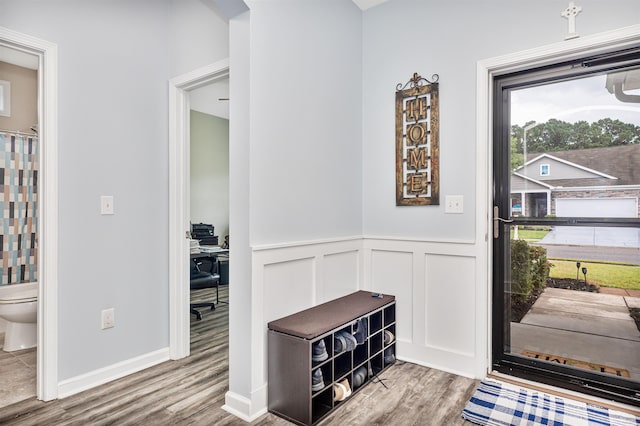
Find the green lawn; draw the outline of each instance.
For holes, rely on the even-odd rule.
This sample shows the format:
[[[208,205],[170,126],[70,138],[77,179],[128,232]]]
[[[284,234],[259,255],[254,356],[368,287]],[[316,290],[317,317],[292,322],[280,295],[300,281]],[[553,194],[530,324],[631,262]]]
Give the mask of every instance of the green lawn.
[[[587,282],[601,286],[606,287],[640,290],[640,265],[613,264],[609,263],[581,262],[581,267],[587,267]],[[576,278],[576,262],[567,260],[548,259],[554,266],[551,268],[550,277],[555,278]],[[579,279],[583,280],[584,276],[580,270]]]
[[[540,227],[532,229],[524,229],[521,227],[519,227],[518,232],[518,238],[526,240],[528,242],[535,242],[540,240],[550,232],[549,227]],[[515,238],[514,237],[514,230],[512,227],[511,232],[511,239]]]

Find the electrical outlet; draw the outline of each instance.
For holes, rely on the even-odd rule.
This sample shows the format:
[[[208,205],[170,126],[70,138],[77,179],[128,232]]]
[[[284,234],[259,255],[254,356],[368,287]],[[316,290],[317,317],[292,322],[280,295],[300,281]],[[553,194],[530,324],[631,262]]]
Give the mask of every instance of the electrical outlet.
[[[115,323],[114,308],[110,308],[102,310],[101,321],[101,327],[104,331],[104,329],[113,328],[115,325]]]
[[[113,215],[114,213],[114,200],[113,196],[101,196],[101,214],[104,215]]]
[[[463,195],[447,195],[445,198],[445,213],[455,213],[459,214],[463,213]]]

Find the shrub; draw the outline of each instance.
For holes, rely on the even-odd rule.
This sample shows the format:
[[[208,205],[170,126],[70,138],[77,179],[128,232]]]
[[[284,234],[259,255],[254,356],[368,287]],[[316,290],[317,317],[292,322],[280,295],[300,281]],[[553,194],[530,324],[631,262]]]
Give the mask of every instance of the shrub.
[[[529,246],[529,258],[531,270],[531,279],[533,288],[539,290],[545,287],[550,271],[550,264],[547,259],[547,251],[545,248],[537,246]]]
[[[549,273],[550,266],[546,256],[546,249],[538,246],[529,246],[525,240],[511,240],[511,294],[521,300],[527,300],[530,296],[534,289],[539,290],[545,286]]]

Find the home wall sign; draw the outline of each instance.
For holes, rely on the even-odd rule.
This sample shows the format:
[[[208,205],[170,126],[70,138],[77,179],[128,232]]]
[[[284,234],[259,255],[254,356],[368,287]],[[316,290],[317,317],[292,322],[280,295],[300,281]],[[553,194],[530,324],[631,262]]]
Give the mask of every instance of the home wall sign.
[[[439,205],[439,140],[438,75],[434,74],[430,81],[415,73],[412,78],[405,84],[399,83],[396,88],[396,206]]]

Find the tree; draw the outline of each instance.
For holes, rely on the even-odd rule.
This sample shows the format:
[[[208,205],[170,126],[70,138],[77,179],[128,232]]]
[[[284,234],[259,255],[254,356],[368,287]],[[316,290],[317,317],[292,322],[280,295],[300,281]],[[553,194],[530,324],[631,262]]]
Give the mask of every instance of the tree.
[[[630,123],[626,123],[609,118],[605,118],[592,123],[581,121],[570,123],[555,119],[551,119],[528,130],[526,152],[535,153],[614,146],[640,144],[640,127]],[[516,153],[524,154],[525,150],[524,143],[524,128],[536,122],[531,120],[523,126],[513,125],[511,129],[512,166],[519,161],[516,157]]]

